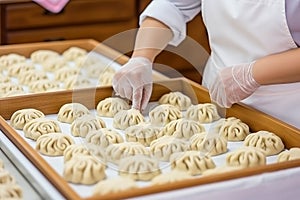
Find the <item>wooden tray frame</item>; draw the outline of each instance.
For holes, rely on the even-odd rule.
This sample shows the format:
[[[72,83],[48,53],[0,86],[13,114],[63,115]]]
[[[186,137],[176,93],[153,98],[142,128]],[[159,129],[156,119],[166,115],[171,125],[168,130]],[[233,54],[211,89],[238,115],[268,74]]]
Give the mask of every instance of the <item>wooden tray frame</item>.
[[[55,114],[64,103],[75,102],[82,103],[90,109],[94,109],[99,101],[111,96],[113,91],[110,86],[91,89],[79,89],[75,91],[64,91],[44,93],[30,95],[26,95],[19,97],[0,99],[0,107],[6,106],[6,109],[0,109],[0,128],[2,131],[46,177],[66,199],[82,199],[69,185],[61,176],[57,174],[51,166],[41,157],[39,153],[28,144],[6,121],[16,110],[30,107],[38,109],[47,114]],[[84,198],[85,200],[108,199],[121,199],[162,192],[211,183],[239,178],[269,172],[277,171],[300,166],[300,160],[294,160],[281,163],[270,164],[263,166],[255,167],[219,174],[209,176],[205,176],[186,181],[187,180],[174,183],[170,183],[158,186],[153,186],[145,187],[103,196],[99,196]],[[232,116],[239,118],[250,126],[251,131],[266,130],[272,131],[282,138],[286,148],[300,146],[300,131],[295,128],[261,112],[241,104],[237,104],[226,110],[227,117]],[[184,78],[175,78],[154,83],[151,101],[157,101],[162,95],[171,91],[180,91],[190,96],[194,96],[196,101],[200,103],[210,102],[208,92],[198,84]]]
[[[4,45],[0,46],[0,56],[3,55],[11,53],[18,53],[28,58],[30,57],[31,53],[37,50],[43,49],[47,49],[55,51],[62,53],[70,47],[75,46],[83,48],[89,51],[94,51],[99,53],[107,57],[120,64],[124,64],[128,61],[128,57],[113,49],[92,39],[79,39],[77,40],[54,41],[50,42],[44,42],[28,43],[20,44]]]

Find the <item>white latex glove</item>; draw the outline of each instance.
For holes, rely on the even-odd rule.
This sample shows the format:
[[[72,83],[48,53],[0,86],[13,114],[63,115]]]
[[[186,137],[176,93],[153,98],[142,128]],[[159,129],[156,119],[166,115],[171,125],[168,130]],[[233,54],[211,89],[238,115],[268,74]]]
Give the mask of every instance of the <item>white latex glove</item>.
[[[210,86],[209,90],[210,96],[212,101],[218,104],[223,107],[231,107],[235,103],[239,102],[244,99],[248,97],[260,86],[255,80],[252,75],[252,69],[255,62],[251,62],[253,63],[248,63],[236,65],[231,67],[227,67],[221,70],[218,75],[214,83]]]
[[[145,110],[151,96],[153,80],[152,79],[152,64],[149,59],[142,57],[133,57],[124,65],[121,68],[115,75],[113,78],[112,85],[117,95],[132,101],[132,107],[139,110]]]

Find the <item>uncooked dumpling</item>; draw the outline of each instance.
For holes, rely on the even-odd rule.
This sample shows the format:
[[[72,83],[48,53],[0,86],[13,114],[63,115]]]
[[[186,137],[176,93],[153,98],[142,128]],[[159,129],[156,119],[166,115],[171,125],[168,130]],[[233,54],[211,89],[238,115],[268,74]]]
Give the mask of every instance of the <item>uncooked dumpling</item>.
[[[278,155],[277,160],[277,162],[281,162],[293,160],[300,159],[300,148],[298,147],[294,147],[290,149],[282,152]]]
[[[40,152],[42,154],[49,156],[62,156],[65,149],[69,146],[75,143],[73,139],[73,138],[68,135],[61,133],[49,133],[47,134],[39,136],[36,142],[36,150]]]
[[[49,59],[44,62],[43,65],[42,64],[44,70],[48,72],[54,72],[62,68],[67,67],[72,67],[70,66],[69,66],[66,60],[65,60],[61,57],[56,57]]]
[[[70,124],[76,119],[81,116],[86,114],[90,114],[90,112],[87,107],[80,103],[67,103],[60,107],[57,117],[58,121],[66,123],[70,123]]]
[[[33,63],[23,62],[19,62],[21,63],[16,63],[12,65],[8,66],[7,71],[8,75],[13,77],[17,77],[21,74],[22,74],[27,71],[35,70],[35,65],[34,67]]]
[[[31,120],[27,123],[25,125],[23,129],[25,137],[36,141],[40,136],[46,134],[56,132],[61,132],[61,129],[59,124],[57,121],[45,118],[37,118],[32,120]]]
[[[136,125],[146,121],[144,117],[139,110],[132,108],[128,110],[122,110],[120,111],[114,116],[113,121],[113,127],[119,129],[124,130],[129,127],[135,125]]]
[[[230,118],[220,120],[216,125],[215,127],[217,132],[222,136],[226,138],[229,141],[243,141],[247,136],[250,132],[249,130],[249,126],[245,123],[240,120],[240,119],[233,117],[228,117]]]
[[[182,119],[174,120],[172,121],[165,126],[163,128],[159,135],[160,136],[166,135],[173,136],[179,138],[189,139],[192,136],[197,133],[200,133],[205,131],[205,128],[199,123],[193,120],[186,119],[184,118],[180,118]]]
[[[160,98],[158,102],[160,103],[158,104],[169,104],[173,105],[177,107],[182,111],[182,110],[186,110],[192,105],[190,97],[189,97],[184,94],[180,92],[172,92],[165,94],[161,97]]]
[[[12,115],[10,119],[10,124],[16,129],[22,130],[26,123],[32,120],[33,119],[45,117],[44,113],[39,110],[32,108],[25,108],[27,109],[22,109],[15,111]]]
[[[79,75],[80,72],[79,69],[73,68],[66,66],[64,67],[59,69],[55,71],[54,76],[55,76],[55,80],[60,81],[65,81],[67,78],[72,77]]]
[[[4,83],[0,84],[0,97],[3,97],[12,96],[12,94],[21,94],[25,93],[25,92],[22,86],[18,84],[12,83]]]
[[[73,61],[77,59],[79,57],[87,55],[88,51],[84,49],[76,46],[73,46],[69,48],[62,53],[62,56],[68,61]]]
[[[82,137],[86,137],[86,136],[89,132],[101,129],[106,127],[104,120],[99,117],[95,116],[91,114],[85,114],[87,115],[82,115],[82,116],[74,120],[71,125],[71,134],[76,137],[78,136]]]
[[[91,155],[91,154],[89,150],[88,145],[78,144],[71,144],[73,145],[69,145],[65,150],[63,154],[64,158],[64,162],[66,162],[70,160],[75,156],[90,155]]]
[[[229,152],[226,156],[226,165],[236,167],[250,167],[264,165],[266,164],[266,156],[259,148],[251,147],[243,147],[241,148],[236,150],[232,152]]]
[[[23,199],[23,191],[21,187],[17,184],[0,184],[0,199],[7,200],[19,200]]]
[[[184,171],[178,170],[172,170],[169,172],[163,173],[155,177],[151,180],[151,184],[154,185],[160,185],[165,184],[172,183],[189,179],[193,178],[192,177],[190,174]]]
[[[26,57],[19,54],[13,53],[9,53],[11,54],[3,55],[0,57],[0,70],[5,68],[16,63],[24,62],[26,61]]]
[[[244,146],[255,147],[259,148],[264,152],[266,156],[274,155],[279,153],[284,149],[284,145],[280,137],[279,137],[273,133],[268,131],[259,131],[248,135],[245,139],[244,142]]]
[[[150,123],[157,126],[163,126],[174,120],[180,119],[182,116],[182,114],[178,107],[168,104],[163,104],[156,106],[154,109],[149,112],[149,115]]]
[[[3,168],[1,168],[0,171],[0,185],[9,184],[11,184],[16,183],[16,182],[15,178],[11,175],[9,171],[8,171]]]
[[[31,70],[30,71],[26,71],[21,74],[18,76],[18,80],[20,84],[28,85],[34,82],[41,80],[47,80],[48,78],[47,74],[43,71]]]
[[[33,62],[36,63],[42,64],[44,62],[49,59],[54,59],[52,58],[60,57],[60,54],[58,52],[51,50],[43,49],[39,49],[41,50],[37,50],[31,53],[30,57]]]
[[[220,119],[217,109],[215,105],[211,103],[202,103],[204,104],[191,105],[187,110],[185,116],[188,119],[194,120],[199,122],[202,123],[210,123]]]
[[[86,136],[85,140],[88,144],[89,143],[97,145],[102,148],[106,148],[107,147],[111,144],[120,143],[124,142],[124,140],[121,134],[115,130],[110,128],[102,128],[97,130],[89,132]]]
[[[178,152],[183,152],[189,149],[189,144],[187,141],[177,138],[170,136],[163,136],[151,142],[150,146],[150,150],[151,154],[157,158],[162,161],[169,161],[171,154]]]
[[[154,158],[149,157],[144,155],[136,155],[132,156],[126,157],[120,160],[119,167],[119,175],[122,176],[129,177],[135,180],[148,181],[150,180],[161,173],[161,171],[159,167],[159,161]]]
[[[127,177],[115,177],[109,179],[103,180],[99,182],[94,186],[93,191],[93,195],[104,195],[109,194],[116,193],[132,189],[138,188],[138,186],[136,182],[132,179]]]
[[[205,156],[201,155],[199,151],[188,151],[184,152],[181,152],[172,154],[170,158],[171,167],[172,169],[185,171],[191,175],[198,175],[209,169],[215,168],[216,166],[214,162],[211,158],[210,156]]]
[[[108,156],[109,161],[116,164],[119,163],[120,159],[130,156],[135,155],[148,155],[150,154],[148,149],[143,145],[137,142],[123,142],[125,143],[121,143],[111,144],[111,145],[107,147],[106,152],[107,158]]]
[[[115,114],[122,110],[126,110],[130,109],[130,104],[129,106],[128,102],[123,99],[116,97],[109,97],[102,100],[98,102],[96,109],[99,116],[108,117],[114,117]]]
[[[89,185],[94,184],[101,180],[102,180],[106,177],[105,170],[106,166],[102,163],[97,160],[94,156],[84,155],[85,156],[75,157],[64,163],[63,176],[65,180],[72,183]]]
[[[139,123],[141,124],[134,125],[129,127],[125,129],[125,136],[127,141],[132,142],[138,142],[146,146],[149,146],[152,141],[156,139],[159,133],[161,128],[160,127],[156,127],[150,124],[146,123]]]
[[[190,139],[190,146],[191,150],[195,150],[205,154],[206,155],[214,156],[217,155],[227,152],[227,141],[224,137],[217,135],[213,135],[215,134],[210,135],[209,133],[203,132],[202,133],[198,133],[193,135]]]
[[[98,80],[98,85],[101,86],[111,86],[112,84],[112,80],[116,72],[114,71],[107,70],[105,71],[100,73]]]
[[[72,75],[65,79],[64,84],[64,88],[67,89],[73,89],[88,88],[97,86],[95,84],[93,85],[89,78],[85,77],[83,76],[85,75]]]
[[[59,82],[54,81],[46,79],[45,80],[41,80],[33,82],[29,84],[28,85],[29,91],[33,93],[45,92],[54,91],[58,91],[60,89],[60,85]]]

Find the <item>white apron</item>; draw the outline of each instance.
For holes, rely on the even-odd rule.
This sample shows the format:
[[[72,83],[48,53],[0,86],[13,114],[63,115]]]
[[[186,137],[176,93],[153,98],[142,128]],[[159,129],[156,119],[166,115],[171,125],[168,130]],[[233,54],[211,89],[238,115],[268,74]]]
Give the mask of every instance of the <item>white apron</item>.
[[[203,76],[203,85],[208,86],[212,83],[216,76],[218,70],[232,65],[251,62],[267,55],[281,52],[298,47],[294,42],[287,25],[284,0],[202,0],[202,16],[208,32],[211,51],[211,55],[207,63]],[[300,83],[295,83],[291,84],[282,84],[265,86],[261,86],[253,95],[242,101],[244,103],[284,121],[300,129]]]

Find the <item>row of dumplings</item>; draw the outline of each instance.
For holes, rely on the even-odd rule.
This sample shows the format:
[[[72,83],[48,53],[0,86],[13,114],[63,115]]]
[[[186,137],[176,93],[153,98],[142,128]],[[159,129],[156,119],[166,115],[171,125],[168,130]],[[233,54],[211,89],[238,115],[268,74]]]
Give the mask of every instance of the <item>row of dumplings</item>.
[[[61,129],[56,131],[59,133],[40,133],[30,139],[36,140],[36,147],[39,152],[48,156],[64,156],[64,178],[71,183],[84,184],[96,184],[94,194],[103,194],[101,188],[105,185],[111,185],[111,190],[118,191],[115,186],[118,181],[128,181],[128,176],[131,180],[129,186],[136,187],[135,181],[150,181],[154,184],[158,184],[180,180],[202,174],[207,174],[216,172],[266,164],[266,156],[277,154],[282,151],[278,158],[292,158],[296,156],[288,156],[290,151],[283,151],[284,145],[279,137],[272,133],[265,131],[250,134],[249,127],[239,119],[235,118],[220,119],[213,104],[206,104],[192,105],[189,99],[179,92],[166,94],[158,101],[159,105],[149,112],[149,122],[139,111],[130,108],[129,103],[119,98],[106,98],[98,103],[96,109],[98,116],[91,115],[90,111],[82,104],[74,103],[65,104],[60,109],[57,116],[59,122],[70,124],[71,135],[83,137],[85,141],[84,145],[75,144],[74,140],[66,134],[61,133]],[[26,135],[28,124],[38,118],[46,119],[43,113],[37,114],[35,109],[33,114],[25,114],[23,109],[14,113],[11,118],[11,123],[14,128],[23,130]],[[228,152],[227,145],[229,141],[243,141],[243,147],[236,151]],[[113,179],[107,179],[106,170],[108,165],[115,167],[120,176]],[[227,153],[224,166],[217,167],[213,160],[213,156]],[[219,120],[212,133],[203,126],[203,124],[212,122]],[[100,117],[112,118],[114,127],[106,127],[105,121]],[[171,167],[171,171],[163,174],[161,163]],[[179,94],[182,98],[175,98]],[[49,128],[50,132],[54,130]],[[192,116],[189,120],[188,116]],[[88,149],[88,153],[84,153]],[[75,154],[77,156],[69,156]]]
[[[0,97],[10,96],[20,94],[52,91],[56,91],[64,89],[69,89],[81,87],[93,87],[101,85],[111,85],[113,76],[115,72],[114,68],[103,61],[95,52],[91,52],[79,47],[73,46],[66,50],[61,54],[53,50],[37,50],[31,53],[29,60],[24,56],[13,53],[6,55],[0,56],[0,81],[1,85],[0,90]]]
[[[15,178],[15,177],[12,176],[10,172],[6,170],[2,159],[0,157],[0,199],[17,199],[15,200],[22,199],[23,197],[23,191],[19,184],[17,182]]]

